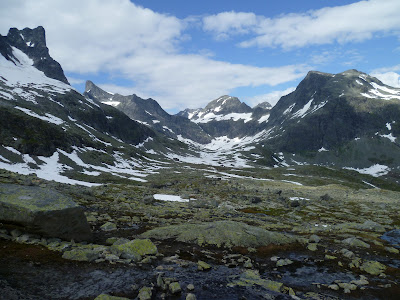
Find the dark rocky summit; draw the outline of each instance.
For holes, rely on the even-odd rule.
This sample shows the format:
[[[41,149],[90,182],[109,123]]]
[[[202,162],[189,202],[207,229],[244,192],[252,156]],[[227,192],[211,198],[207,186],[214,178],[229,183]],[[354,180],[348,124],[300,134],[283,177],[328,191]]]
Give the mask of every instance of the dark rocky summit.
[[[61,65],[56,61],[49,55],[49,50],[46,45],[45,31],[43,27],[40,26],[34,29],[26,28],[22,30],[18,30],[17,28],[11,28],[6,38],[8,43],[12,46],[15,47],[28,55],[33,61],[33,66],[37,68],[38,70],[43,71],[45,75],[49,77],[63,82],[69,84],[67,79],[64,74]]]

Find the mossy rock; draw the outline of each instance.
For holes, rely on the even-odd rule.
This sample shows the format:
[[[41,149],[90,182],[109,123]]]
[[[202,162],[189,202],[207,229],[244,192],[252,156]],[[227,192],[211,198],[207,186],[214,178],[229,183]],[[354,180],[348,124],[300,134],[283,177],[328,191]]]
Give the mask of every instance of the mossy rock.
[[[90,249],[79,248],[64,252],[62,257],[65,259],[79,261],[88,261],[90,262],[96,260],[99,256],[98,252]]]
[[[259,275],[258,271],[252,270],[248,270],[243,273],[238,280],[234,281],[227,285],[232,287],[235,286],[241,286],[250,287],[255,285],[260,286],[272,291],[277,292],[282,292],[284,287],[282,282],[280,282],[263,279]]]
[[[366,272],[372,275],[378,275],[385,272],[386,268],[386,266],[376,261],[365,261],[360,267],[361,270]]]
[[[214,221],[216,222],[211,222],[196,224],[189,224],[173,225],[165,227],[156,228],[146,232],[141,236],[148,238],[152,238],[164,240],[172,238],[178,241],[189,243],[194,243],[200,245],[215,245],[219,247],[225,246],[226,247],[240,246],[245,247],[254,247],[263,246],[271,244],[284,244],[293,243],[299,241],[300,239],[294,236],[270,231],[243,223],[232,221]]]
[[[131,259],[135,261],[140,261],[144,255],[155,255],[158,251],[156,246],[148,239],[137,239],[121,244],[115,244],[110,247],[111,252],[116,255],[121,256],[121,258]]]

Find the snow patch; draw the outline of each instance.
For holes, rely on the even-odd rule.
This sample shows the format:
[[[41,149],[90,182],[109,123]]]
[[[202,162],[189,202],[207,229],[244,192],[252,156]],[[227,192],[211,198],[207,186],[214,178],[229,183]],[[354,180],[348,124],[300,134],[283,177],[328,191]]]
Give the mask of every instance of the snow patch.
[[[367,168],[361,169],[346,167],[344,167],[344,169],[353,170],[358,172],[362,174],[367,174],[375,177],[379,177],[388,174],[388,173],[390,170],[391,169],[387,166],[378,164],[376,164]]]

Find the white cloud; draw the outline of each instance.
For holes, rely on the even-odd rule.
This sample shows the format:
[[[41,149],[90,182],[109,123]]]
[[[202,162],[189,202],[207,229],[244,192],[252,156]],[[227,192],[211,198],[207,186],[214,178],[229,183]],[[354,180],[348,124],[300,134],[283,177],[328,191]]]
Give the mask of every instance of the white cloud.
[[[229,36],[241,31],[236,29],[244,28],[256,36],[240,43],[241,47],[280,47],[288,49],[313,45],[331,44],[335,42],[342,43],[363,41],[371,38],[378,33],[392,34],[397,35],[400,28],[400,18],[398,17],[400,9],[400,0],[369,0],[342,6],[328,7],[317,10],[312,10],[305,13],[294,13],[281,15],[275,18],[268,18],[261,16],[248,16],[244,18],[241,13],[229,12],[229,18],[224,18],[225,13],[209,16],[203,20],[205,29],[213,32],[216,36],[221,35]],[[232,22],[235,18],[234,14],[238,15],[237,22]]]
[[[302,65],[292,65],[272,68],[244,65],[215,60],[207,54],[192,54],[182,53],[179,42],[190,39],[183,31],[190,23],[187,19],[182,20],[170,15],[160,14],[134,4],[127,0],[89,0],[85,1],[77,0],[62,1],[44,0],[29,1],[25,0],[0,2],[0,32],[5,34],[11,25],[18,28],[44,26],[46,30],[47,44],[54,59],[60,62],[65,71],[71,74],[78,73],[88,76],[95,73],[108,73],[112,76],[126,78],[124,87],[111,86],[114,92],[136,94],[143,97],[153,97],[166,109],[178,109],[201,106],[213,99],[238,87],[266,85],[275,85],[297,79],[303,76],[308,68]],[[133,81],[131,87],[125,84],[129,80]],[[242,19],[246,19],[246,14]]]
[[[207,16],[203,18],[203,30],[213,32],[216,38],[220,40],[227,39],[230,35],[235,34],[244,34],[250,32],[251,28],[257,25],[259,17],[258,17],[253,13],[236,12],[233,11],[229,12],[223,12],[216,15]]]
[[[377,78],[385,84],[390,86],[400,88],[400,74],[390,71],[391,72],[381,73],[371,73],[371,76],[373,76]]]
[[[266,94],[258,95],[246,99],[246,101],[249,105],[253,107],[258,104],[264,102],[268,102],[272,105],[270,106],[275,106],[282,96],[284,96],[292,92],[297,88],[294,87],[290,87],[286,89],[279,91],[274,91]]]

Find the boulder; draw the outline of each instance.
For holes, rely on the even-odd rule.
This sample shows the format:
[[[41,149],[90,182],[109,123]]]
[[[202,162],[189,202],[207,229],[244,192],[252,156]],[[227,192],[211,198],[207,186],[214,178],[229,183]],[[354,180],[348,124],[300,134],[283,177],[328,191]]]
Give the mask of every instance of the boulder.
[[[292,235],[269,231],[264,229],[239,222],[231,221],[217,221],[213,222],[206,222],[194,224],[188,224],[174,225],[152,229],[142,234],[143,237],[160,239],[162,240],[171,238],[186,243],[195,243],[201,246],[208,245],[215,245],[219,247],[225,246],[226,247],[240,246],[245,247],[252,247],[265,246],[271,244],[285,244],[299,242],[300,238]]]
[[[68,240],[74,239],[76,241],[91,240],[92,234],[84,212],[83,208],[76,204],[71,198],[56,191],[33,186],[23,186],[8,184],[0,184],[0,221],[4,223],[11,223],[23,226],[25,231],[34,233],[49,237],[56,237]]]
[[[120,256],[122,258],[127,259],[131,259],[135,261],[140,261],[142,258],[142,256],[149,255],[154,255],[158,253],[157,248],[149,239],[134,239],[136,240],[129,241],[125,243],[121,244],[114,243],[110,248],[111,252],[116,255]]]

